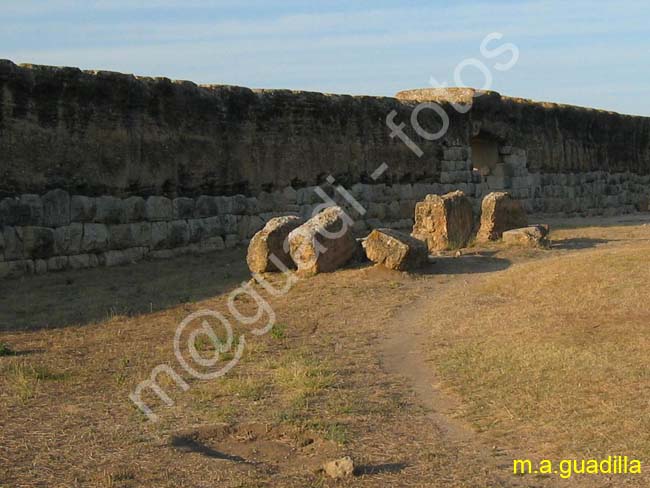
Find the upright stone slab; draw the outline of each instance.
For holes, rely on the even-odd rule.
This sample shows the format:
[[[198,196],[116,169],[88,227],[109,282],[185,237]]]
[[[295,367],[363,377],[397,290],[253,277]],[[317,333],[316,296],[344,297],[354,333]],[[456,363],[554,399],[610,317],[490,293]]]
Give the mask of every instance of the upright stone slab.
[[[494,192],[487,195],[482,202],[481,222],[479,231],[477,236],[477,240],[482,242],[499,240],[505,231],[528,226],[528,221],[527,214],[520,201],[512,199],[511,195],[506,192]]]
[[[332,272],[347,263],[354,255],[356,247],[356,243],[351,231],[352,224],[341,208],[336,206],[327,208],[304,224],[294,230],[289,234],[290,254],[300,273],[307,275],[315,274],[321,272]]]
[[[416,204],[415,211],[415,222],[413,227],[412,236],[426,243],[429,251],[460,248],[466,246],[471,236],[473,228],[473,215],[472,206],[469,200],[462,191],[455,191],[442,196],[431,194],[426,196],[425,200]]]
[[[294,268],[295,266],[288,251],[288,242],[285,248],[285,243],[291,231],[297,228],[302,224],[302,220],[298,217],[294,216],[281,217],[273,218],[258,232],[252,238],[248,248],[247,261],[250,270],[255,273],[259,273],[279,271],[278,266],[271,260],[271,256],[275,256],[282,264],[288,268]]]
[[[422,241],[401,232],[390,229],[383,228],[373,230],[363,243],[367,257],[371,261],[391,269],[403,271],[416,269],[421,266],[427,261],[428,251],[426,244]]]

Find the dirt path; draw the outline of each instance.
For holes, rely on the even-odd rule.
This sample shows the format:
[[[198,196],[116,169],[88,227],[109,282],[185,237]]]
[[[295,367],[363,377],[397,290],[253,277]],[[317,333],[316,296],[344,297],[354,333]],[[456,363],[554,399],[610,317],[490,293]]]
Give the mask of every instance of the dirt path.
[[[522,457],[507,449],[496,446],[489,446],[483,438],[467,423],[455,417],[461,401],[450,392],[443,390],[436,375],[434,366],[428,361],[426,348],[429,341],[430,328],[426,325],[432,318],[425,313],[431,310],[431,304],[448,286],[468,285],[484,273],[496,273],[503,269],[503,263],[499,260],[478,256],[468,256],[457,259],[443,259],[437,265],[443,268],[439,283],[427,287],[419,298],[400,309],[389,326],[388,333],[379,345],[382,368],[389,374],[396,374],[407,379],[421,405],[427,410],[434,427],[449,445],[481,461],[487,471],[493,475],[497,486],[510,487],[552,487],[551,480],[542,480],[518,479],[511,474],[512,466],[512,459]]]

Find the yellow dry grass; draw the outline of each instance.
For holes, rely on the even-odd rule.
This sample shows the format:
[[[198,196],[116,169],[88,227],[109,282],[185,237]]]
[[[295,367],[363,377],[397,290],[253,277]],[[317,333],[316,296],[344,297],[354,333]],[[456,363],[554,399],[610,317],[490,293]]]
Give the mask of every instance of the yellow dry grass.
[[[520,264],[467,285],[450,287],[436,303],[435,318],[432,322],[432,356],[444,381],[460,393],[464,401],[463,414],[472,420],[480,429],[538,456],[556,458],[625,455],[642,459],[650,458],[650,438],[642,433],[650,431],[650,323],[648,241],[621,246],[605,247]]]

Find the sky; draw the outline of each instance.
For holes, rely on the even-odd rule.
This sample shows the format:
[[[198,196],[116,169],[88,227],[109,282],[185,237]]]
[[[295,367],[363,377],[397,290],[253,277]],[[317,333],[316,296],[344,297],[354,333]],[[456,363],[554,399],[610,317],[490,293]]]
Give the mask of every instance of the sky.
[[[597,0],[496,0],[490,1],[352,0],[0,0],[0,57],[19,63],[71,66],[190,80],[198,83],[231,84],[259,88],[283,88],[335,93],[392,96],[400,90],[447,84],[490,88],[506,95],[600,108],[626,113],[650,116],[650,2],[646,0],[601,1]],[[481,50],[482,40],[496,32],[486,46]]]

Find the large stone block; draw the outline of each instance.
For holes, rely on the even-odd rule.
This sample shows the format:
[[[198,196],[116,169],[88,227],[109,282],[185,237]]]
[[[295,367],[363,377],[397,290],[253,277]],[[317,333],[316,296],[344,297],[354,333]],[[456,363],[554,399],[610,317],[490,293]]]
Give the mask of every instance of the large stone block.
[[[151,222],[168,221],[172,219],[172,203],[170,199],[160,196],[151,196],[146,200],[145,209],[146,219]]]
[[[99,256],[99,262],[101,265],[109,267],[133,264],[143,259],[145,255],[145,250],[139,247],[122,250],[112,250],[104,253]]]
[[[53,229],[46,227],[26,226],[28,227],[20,227],[16,228],[19,238],[23,243],[25,256],[33,258],[50,258],[54,253],[54,245],[55,241]]]
[[[39,195],[23,195],[19,198],[5,198],[0,201],[0,225],[19,226],[38,226],[42,225],[43,219],[43,209],[42,202]]]
[[[14,261],[0,262],[0,279],[18,278],[24,275],[33,273],[34,267],[34,262],[31,260],[20,260]]]
[[[232,209],[231,213],[238,215],[244,215],[247,210],[247,198],[243,195],[239,194],[235,195],[231,198],[231,205]]]
[[[202,195],[196,200],[195,215],[200,218],[207,217],[215,216],[219,213],[219,209],[216,197],[212,196]]]
[[[43,225],[47,227],[58,227],[70,224],[71,204],[70,195],[65,191],[60,189],[56,189],[46,193],[42,198],[43,212]]]
[[[93,221],[96,213],[96,200],[97,199],[79,195],[74,195],[71,199],[71,215],[70,217],[72,222],[79,222],[84,223]]]
[[[139,222],[130,224],[134,247],[149,247],[151,244],[151,223],[147,222]]]
[[[68,261],[68,267],[71,269],[78,269],[93,268],[99,266],[99,257],[95,254],[81,254],[79,255],[69,256]]]
[[[50,272],[60,271],[66,269],[68,266],[68,256],[55,256],[47,259],[47,270]]]
[[[548,247],[550,244],[547,238],[549,231],[549,227],[545,225],[534,225],[532,226],[509,230],[503,233],[503,241],[505,244],[529,247]]]
[[[237,216],[230,214],[221,216],[221,220],[223,227],[223,232],[226,234],[236,234],[238,230]]]
[[[495,192],[489,194],[483,199],[481,209],[481,219],[480,228],[477,236],[477,240],[482,242],[500,239],[505,231],[526,226],[528,222],[527,214],[520,201],[513,199],[509,193],[505,192]]]
[[[153,222],[151,228],[151,247],[154,249],[161,249],[169,247],[169,229],[168,222]]]
[[[168,243],[169,247],[174,248],[185,246],[189,243],[190,239],[190,230],[188,225],[185,220],[177,220],[169,222],[168,229],[169,236],[168,237]]]
[[[173,219],[177,220],[184,219],[189,219],[193,218],[195,210],[195,203],[194,199],[190,198],[181,197],[179,198],[175,198],[172,203],[172,213]]]
[[[64,255],[79,254],[81,251],[81,245],[83,234],[83,224],[79,223],[72,223],[71,225],[59,227],[54,230],[55,246],[55,254],[60,255]]]
[[[288,237],[291,231],[297,228],[303,223],[299,217],[291,216],[272,218],[262,229],[254,235],[248,247],[247,261],[250,271],[256,273],[279,271],[278,267],[270,257],[275,256],[279,262],[288,268],[294,268],[295,266],[289,253]]]
[[[23,259],[24,253],[23,241],[19,236],[15,227],[5,226],[2,230],[4,245],[4,258],[6,261],[19,260]]]
[[[142,221],[146,219],[146,206],[145,201],[142,197],[136,196],[132,196],[126,199],[125,199],[123,203],[126,216],[126,220],[129,222],[138,222]]]
[[[109,249],[114,250],[124,249],[135,246],[133,232],[132,224],[119,224],[108,226],[109,238]]]
[[[380,264],[390,269],[399,270],[414,270],[421,266],[426,262],[428,254],[427,245],[423,242],[408,235],[391,229],[382,228],[373,230],[367,238],[363,242],[366,254],[369,260],[375,263]]]
[[[109,241],[109,232],[107,226],[103,224],[93,223],[88,223],[83,225],[84,227],[81,248],[82,252],[89,253],[102,252],[107,250]]]
[[[115,224],[126,223],[127,221],[126,211],[123,200],[110,196],[102,196],[95,199],[96,209],[94,220],[94,222],[104,224]]]
[[[463,192],[457,191],[442,196],[436,195],[428,195],[425,200],[416,204],[415,213],[415,221],[412,233],[413,237],[426,242],[429,251],[460,248],[466,246],[471,236],[473,229],[473,213],[471,203]]]
[[[299,271],[303,274],[313,274],[321,272],[330,272],[335,270],[347,263],[355,253],[356,243],[351,231],[353,223],[340,207],[329,207],[304,224],[294,230],[289,234],[290,254]]]
[[[188,220],[188,224],[190,237],[190,242],[195,243],[200,241],[207,237],[207,232],[205,226],[205,219],[199,218],[201,219],[192,219]]]
[[[226,233],[224,224],[224,220],[223,216],[214,216],[204,219],[203,220],[203,227],[204,235],[206,238],[220,236]]]

